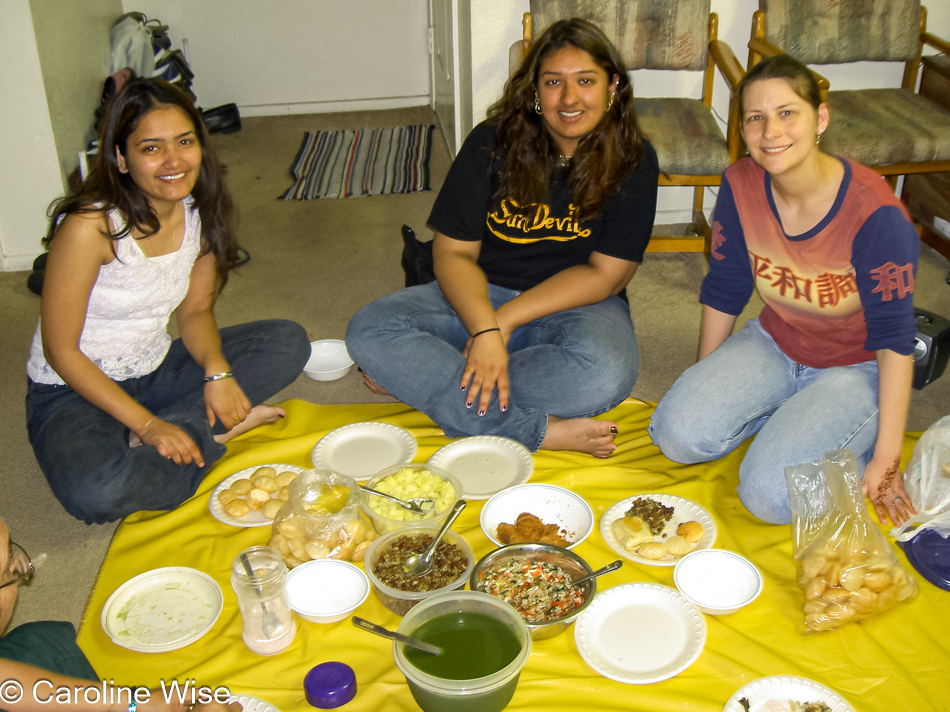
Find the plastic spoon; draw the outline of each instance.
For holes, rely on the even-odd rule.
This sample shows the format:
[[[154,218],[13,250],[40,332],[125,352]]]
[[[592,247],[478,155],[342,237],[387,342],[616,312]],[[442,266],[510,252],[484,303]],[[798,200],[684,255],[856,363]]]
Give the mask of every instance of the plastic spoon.
[[[363,630],[373,633],[382,637],[391,639],[433,655],[439,655],[443,652],[441,648],[389,630],[383,627],[353,615],[352,621],[355,626]]]
[[[617,560],[580,578],[571,582],[571,586],[577,586],[587,581],[618,569],[622,566],[622,560]]]
[[[467,504],[466,500],[459,500],[456,503],[426,552],[423,554],[413,554],[408,557],[403,565],[405,570],[410,574],[414,576],[422,576],[428,573],[433,567],[433,558],[437,547],[446,532]]]
[[[283,624],[277,614],[273,611],[268,609],[262,600],[260,604],[262,611],[262,631],[267,640],[272,640],[279,636],[283,631]],[[250,563],[246,553],[241,552],[240,558],[243,566],[253,586],[255,586],[258,596],[262,596],[262,586]]]
[[[369,493],[392,501],[407,509],[415,512],[424,513],[431,512],[435,506],[435,502],[430,498],[411,498],[405,501],[388,494],[383,493],[363,485],[359,485],[362,490]]]

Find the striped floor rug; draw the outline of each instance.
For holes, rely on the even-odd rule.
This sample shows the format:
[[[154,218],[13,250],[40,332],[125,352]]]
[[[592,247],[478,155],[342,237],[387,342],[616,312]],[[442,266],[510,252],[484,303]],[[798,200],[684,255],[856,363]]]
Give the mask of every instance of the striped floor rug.
[[[286,200],[306,200],[322,198],[351,198],[390,193],[410,193],[430,190],[429,162],[434,125],[413,125],[404,127],[375,129],[368,127],[354,131],[350,130],[307,132],[290,172],[296,181],[280,198]]]

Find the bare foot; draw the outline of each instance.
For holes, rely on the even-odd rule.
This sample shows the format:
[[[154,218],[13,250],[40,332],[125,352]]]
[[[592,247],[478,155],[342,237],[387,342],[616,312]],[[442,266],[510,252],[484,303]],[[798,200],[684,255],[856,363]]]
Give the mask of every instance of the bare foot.
[[[382,396],[393,397],[391,393],[390,393],[380,386],[368,376],[368,374],[360,368],[358,369],[363,378],[364,386],[373,394]]]
[[[252,408],[246,419],[224,434],[214,436],[216,442],[223,444],[231,439],[248,431],[262,424],[275,422],[286,415],[285,411],[281,408],[262,404]]]
[[[617,449],[614,439],[618,429],[616,423],[610,421],[596,420],[589,418],[565,419],[549,414],[546,434],[540,448],[550,450],[573,450],[587,453],[600,458],[607,458]]]

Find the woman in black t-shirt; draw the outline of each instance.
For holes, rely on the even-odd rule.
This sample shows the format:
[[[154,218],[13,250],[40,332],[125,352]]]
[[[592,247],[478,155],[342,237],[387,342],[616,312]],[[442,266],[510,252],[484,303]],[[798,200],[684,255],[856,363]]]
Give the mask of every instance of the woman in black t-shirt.
[[[369,304],[352,318],[347,335],[347,348],[365,372],[370,390],[390,393],[427,414],[451,437],[503,434],[533,449],[570,449],[606,458],[615,450],[616,423],[591,418],[612,408],[629,395],[638,374],[639,360],[625,290],[644,254],[655,215],[658,170],[655,152],[638,131],[629,79],[616,50],[596,26],[578,19],[554,23],[534,44],[520,69],[507,82],[503,98],[489,110],[489,120],[473,129],[453,163],[428,221],[435,233],[433,253],[437,283],[405,289]]]

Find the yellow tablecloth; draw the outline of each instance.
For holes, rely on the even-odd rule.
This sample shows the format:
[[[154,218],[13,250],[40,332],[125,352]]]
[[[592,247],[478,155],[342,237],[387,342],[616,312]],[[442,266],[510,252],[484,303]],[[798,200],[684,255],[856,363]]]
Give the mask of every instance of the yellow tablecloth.
[[[783,674],[810,677],[840,692],[859,712],[950,710],[950,595],[917,575],[900,552],[899,559],[920,582],[921,597],[880,616],[827,633],[804,635],[803,596],[796,582],[789,527],[763,524],[748,514],[736,496],[737,468],[744,450],[702,467],[671,464],[650,441],[646,429],[653,405],[629,399],[606,416],[620,423],[619,450],[608,461],[573,453],[537,453],[532,481],[559,484],[583,494],[599,517],[613,503],[636,493],[669,493],[691,499],[707,509],[719,525],[716,546],[741,553],[757,564],[766,579],[763,592],[753,604],[730,616],[706,616],[707,640],[700,657],[685,671],[672,679],[647,685],[625,685],[598,675],[578,654],[572,629],[555,638],[536,643],[508,710],[614,710],[719,712],[736,689],[761,676]],[[194,498],[173,512],[133,514],[119,527],[89,602],[78,642],[98,672],[118,685],[158,685],[160,680],[195,680],[198,685],[226,685],[235,693],[263,698],[285,712],[311,710],[302,693],[302,678],[313,665],[332,660],[347,662],[357,673],[359,695],[343,709],[385,711],[418,709],[393,662],[389,642],[355,629],[348,620],[323,626],[299,620],[296,640],[286,652],[272,658],[255,655],[243,646],[237,601],[228,583],[232,558],[244,548],[267,542],[270,528],[236,528],[217,521],[208,510],[209,493],[228,475],[251,465],[278,462],[308,467],[311,449],[324,434],[346,423],[379,419],[408,429],[419,441],[416,462],[423,462],[448,440],[426,417],[404,405],[321,406],[290,400],[286,419],[236,439],[213,469]],[[194,567],[210,574],[224,591],[224,611],[210,632],[197,642],[168,654],[133,653],[113,644],[99,624],[105,599],[123,582],[150,569],[174,565]],[[673,568],[644,566],[627,560],[621,569],[599,580],[599,588],[643,580],[673,586]],[[477,524],[482,502],[472,501],[455,525],[479,558],[493,548]],[[575,550],[596,568],[617,558],[596,530]],[[356,614],[395,630],[399,622],[372,594]],[[904,464],[916,438],[906,438]]]

